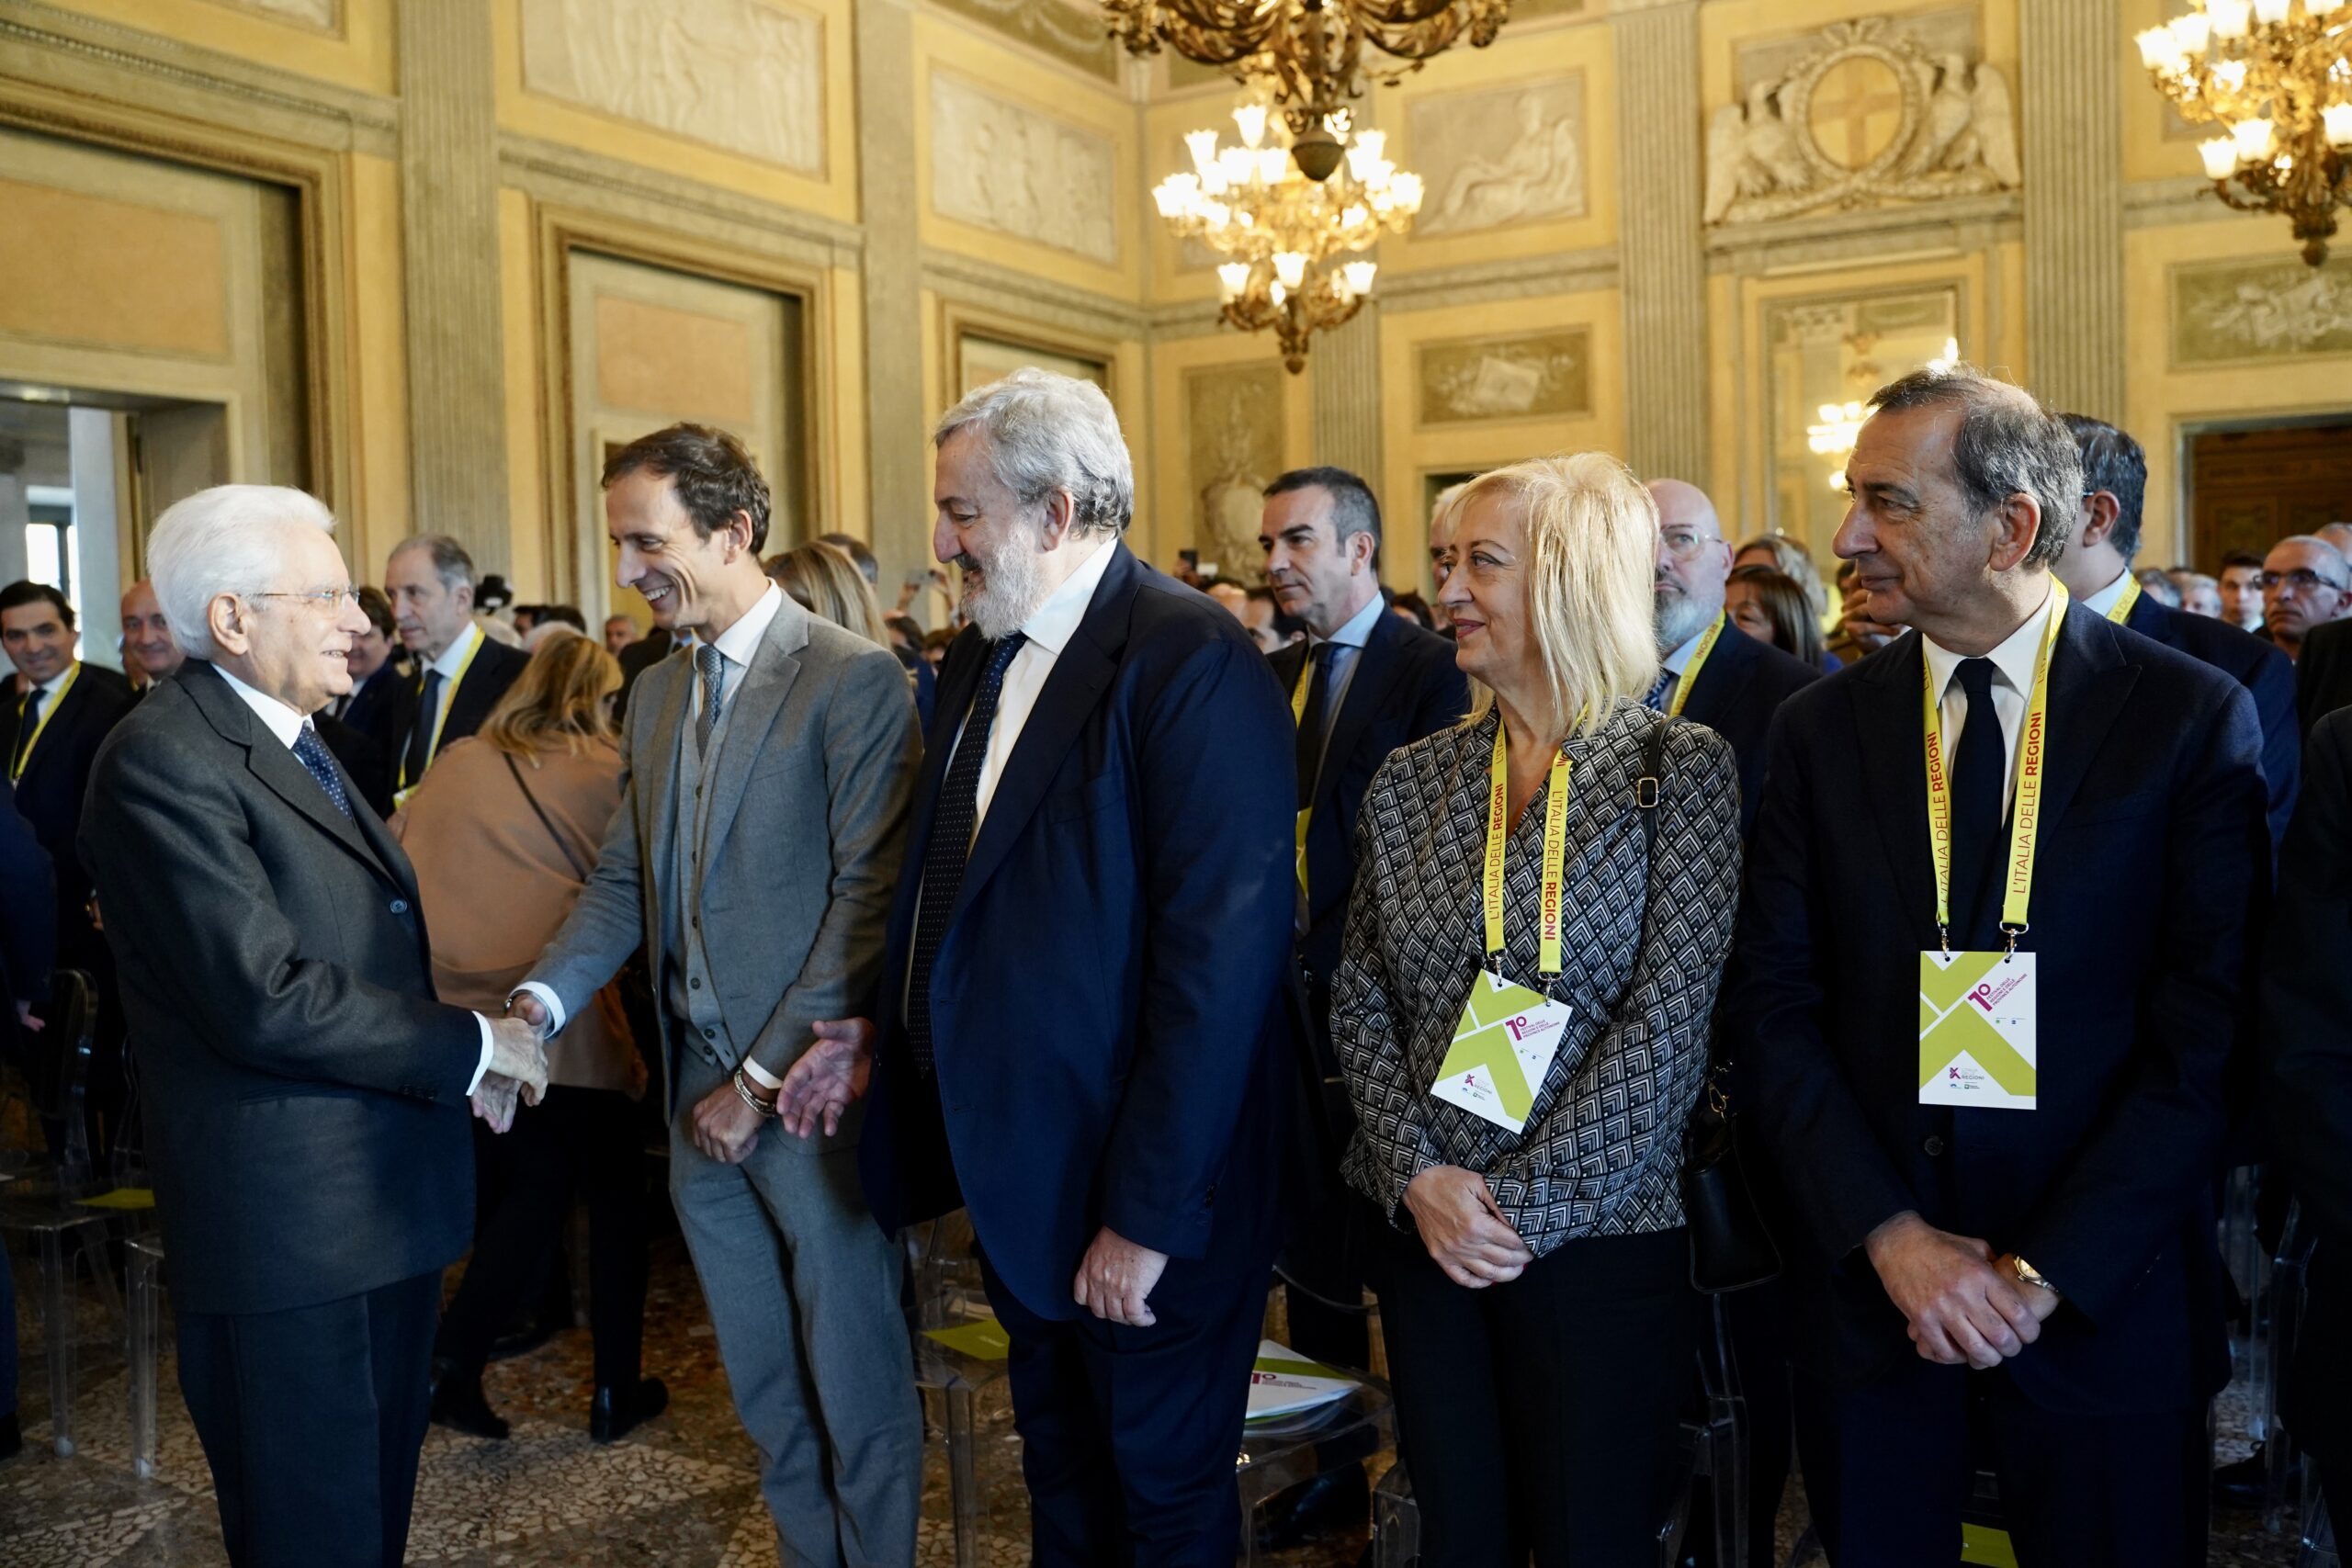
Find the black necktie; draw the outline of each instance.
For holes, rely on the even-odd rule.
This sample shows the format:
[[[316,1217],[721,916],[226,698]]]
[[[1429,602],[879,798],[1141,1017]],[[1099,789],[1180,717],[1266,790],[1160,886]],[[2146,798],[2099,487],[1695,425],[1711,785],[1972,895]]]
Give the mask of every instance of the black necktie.
[[[944,780],[931,827],[909,974],[907,1027],[911,1055],[919,1072],[927,1078],[934,1069],[929,980],[959,893],[975,829],[978,784],[1006,671],[1026,637],[1017,631],[995,646]]]
[[[427,769],[432,756],[433,736],[439,712],[439,696],[443,677],[437,670],[428,669],[424,677],[419,704],[409,737],[402,771],[402,785],[412,787],[420,782]]]
[[[45,693],[40,686],[34,686],[28,691],[20,708],[17,735],[12,748],[10,772],[12,778],[22,773],[33,739],[39,728],[39,710]]]
[[[1967,946],[1977,928],[1979,908],[2005,817],[2002,803],[2006,770],[2006,739],[1991,693],[1995,666],[1988,658],[1972,658],[1961,661],[1956,676],[1967,701],[1966,717],[1952,761],[1952,841],[1951,901],[1953,924],[1952,940]]]
[[[696,756],[707,757],[711,736],[719,714],[723,685],[723,656],[714,644],[701,644],[695,649],[695,663],[702,686],[702,699],[695,727]]]
[[[348,818],[354,815],[350,799],[340,774],[328,750],[310,723],[305,722],[292,748],[294,755],[318,783],[339,811]]]
[[[1337,645],[1327,641],[1317,645],[1308,652],[1308,689],[1295,739],[1297,805],[1303,808],[1311,804],[1324,743],[1333,650]]]

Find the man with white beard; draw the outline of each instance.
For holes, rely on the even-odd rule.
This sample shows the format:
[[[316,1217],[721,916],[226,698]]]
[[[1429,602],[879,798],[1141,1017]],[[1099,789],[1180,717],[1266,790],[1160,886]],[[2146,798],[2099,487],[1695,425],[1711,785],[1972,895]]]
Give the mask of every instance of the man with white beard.
[[[1121,540],[1134,510],[1131,463],[1110,403],[1091,384],[1026,368],[965,399],[937,426],[935,556],[962,570],[968,627],[946,656],[873,1021],[819,1026],[820,1043],[790,1072],[778,1104],[788,1128],[827,1123],[872,1081],[862,1161],[869,1201],[886,1228],[967,1207],[989,1295],[1010,1338],[1009,1375],[1032,1504],[1034,1562],[1050,1568],[1231,1563],[1240,1524],[1232,1469],[1285,1200],[1284,1160],[1309,1145],[1295,1126],[1304,1062],[1285,1001],[1295,899],[1293,721],[1269,663],[1224,608],[1142,563]]]

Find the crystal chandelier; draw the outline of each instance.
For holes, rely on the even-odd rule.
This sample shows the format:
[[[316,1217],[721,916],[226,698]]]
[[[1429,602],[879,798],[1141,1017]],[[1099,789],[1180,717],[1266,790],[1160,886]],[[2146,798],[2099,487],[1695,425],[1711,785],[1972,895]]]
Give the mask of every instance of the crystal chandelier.
[[[1160,214],[1179,240],[1197,239],[1228,259],[1217,267],[1222,293],[1221,320],[1244,332],[1275,331],[1289,371],[1303,371],[1312,333],[1335,329],[1353,317],[1372,289],[1376,263],[1341,258],[1369,249],[1384,232],[1403,232],[1422,203],[1422,181],[1385,158],[1385,133],[1375,130],[1352,131],[1344,109],[1319,128],[1339,154],[1338,164],[1317,178],[1301,166],[1290,149],[1266,143],[1268,108],[1253,102],[1232,111],[1241,141],[1221,146],[1216,130],[1194,130],[1184,138],[1194,169],[1168,176],[1151,193]]]
[[[2274,212],[2289,217],[2307,264],[2319,266],[2337,229],[2336,207],[2352,204],[2352,0],[2199,0],[2199,8],[2136,35],[2141,54],[2159,90],[2191,121],[2215,124],[2227,132],[2199,144],[2204,168],[2222,201],[2239,210]]]
[[[1244,82],[1269,81],[1310,175],[1315,170],[1315,144],[1329,142],[1326,123],[1372,82],[1392,84],[1465,35],[1476,48],[1489,44],[1507,17],[1510,0],[1104,0],[1114,33],[1134,54],[1157,53],[1164,41],[1188,59],[1227,71]],[[1364,45],[1368,42],[1397,63],[1366,65]]]

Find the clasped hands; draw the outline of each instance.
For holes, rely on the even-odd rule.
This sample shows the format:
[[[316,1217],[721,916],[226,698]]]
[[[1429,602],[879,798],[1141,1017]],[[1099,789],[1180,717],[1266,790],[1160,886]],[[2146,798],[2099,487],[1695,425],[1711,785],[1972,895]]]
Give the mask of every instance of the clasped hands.
[[[1474,1290],[1517,1280],[1532,1259],[1532,1253],[1500,1212],[1484,1178],[1475,1171],[1453,1166],[1438,1166],[1419,1172],[1406,1189],[1405,1201],[1430,1257],[1455,1285]]]
[[[1905,1212],[1882,1224],[1865,1239],[1865,1249],[1891,1300],[1908,1321],[1910,1337],[1923,1359],[1989,1371],[2037,1341],[2041,1325],[2061,1304],[2056,1293],[2018,1278],[2011,1257],[1996,1258],[1988,1242],[1937,1230],[1914,1212]]]
[[[548,1015],[537,998],[524,992],[510,999],[505,1016],[491,1020],[492,1047],[490,1061],[471,1097],[472,1111],[496,1133],[503,1134],[511,1129],[518,1104],[538,1105],[548,1086],[548,1071],[543,1043]]]

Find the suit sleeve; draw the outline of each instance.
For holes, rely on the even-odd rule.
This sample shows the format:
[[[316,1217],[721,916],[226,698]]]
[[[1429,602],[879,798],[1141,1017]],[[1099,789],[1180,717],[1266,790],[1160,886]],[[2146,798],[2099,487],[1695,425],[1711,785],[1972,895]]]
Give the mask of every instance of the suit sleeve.
[[[1231,1147],[1291,946],[1295,891],[1294,865],[1295,748],[1288,714],[1264,658],[1244,641],[1219,637],[1206,642],[1184,659],[1138,717],[1130,784],[1136,790],[1142,905],[1147,911],[1135,1055],[1104,1156],[1102,1222],[1124,1238],[1172,1257],[1200,1257],[1209,1241],[1212,1188]],[[1235,1194],[1235,1201],[1257,1201],[1263,1194]]]
[[[44,1010],[56,954],[56,909],[53,865],[28,822],[15,809],[12,794],[0,784],[0,880],[10,891],[0,902],[0,966],[15,997],[0,997],[0,1008],[14,1000],[28,1001]],[[15,1029],[13,1021],[0,1017],[0,1038]]]
[[[2183,739],[2181,767],[2159,848],[2165,860],[2165,901],[2144,961],[2149,982],[2137,998],[2120,991],[2113,1005],[2138,1008],[2132,1063],[2111,1091],[2109,1108],[2009,1247],[2053,1280],[2072,1305],[2096,1322],[2122,1301],[2177,1229],[2185,1206],[2211,1183],[2226,1121],[2223,1090],[2224,1068],[2246,1022],[2242,987],[2253,919],[2267,882],[2269,855],[2259,762],[2261,739],[2251,695],[2233,682],[2227,702]]]
[[[2278,902],[2269,928],[2260,980],[2263,1104],[2278,1153],[2290,1169],[2295,1194],[2332,1247],[2352,1241],[2352,1165],[2344,1156],[2352,1145],[2352,975],[2344,959],[2352,950],[2352,716],[2339,715],[2316,726],[2311,739],[2306,787],[2282,856]]]
[[[181,981],[175,992],[211,1050],[246,1068],[300,1081],[333,1083],[442,1103],[462,1103],[482,1058],[481,1024],[469,1010],[369,985],[339,964],[303,955],[300,936],[280,910],[267,871],[253,848],[246,811],[221,771],[161,744],[116,746],[102,756],[91,784],[80,840],[119,947],[122,932],[168,933],[169,969]]]
[[[2301,786],[2302,746],[2297,709],[2294,662],[2276,654],[2260,660],[2251,685],[2263,739],[2261,762],[2268,795],[2267,822],[2273,845],[2284,841]]]
[[[910,687],[896,658],[881,652],[852,660],[826,707],[823,744],[831,870],[828,901],[806,961],[751,1047],[750,1057],[778,1079],[809,1044],[815,1022],[872,1012],[870,997],[880,976],[891,903],[899,879],[922,747]]]
[[[576,1019],[645,940],[635,751],[660,719],[659,703],[650,712],[640,705],[621,728],[621,802],[607,825],[595,864],[564,923],[524,982],[543,985],[559,998],[563,1021]]]
[[[1785,708],[1770,727],[1765,774],[1748,859],[1748,880],[1735,950],[1731,1013],[1759,1125],[1823,1256],[1834,1264],[1857,1248],[1882,1222],[1920,1204],[1878,1140],[1821,1028],[1825,987],[1835,979],[1834,960],[1819,950],[1817,915],[1828,901],[1850,891],[1819,886],[1823,872],[1813,852],[1817,829],[1806,815],[1815,786],[1809,775],[1808,737],[1793,736]]]

